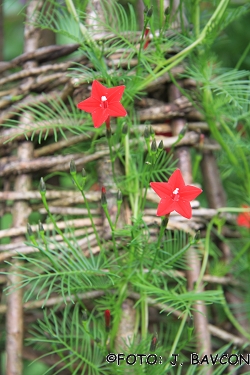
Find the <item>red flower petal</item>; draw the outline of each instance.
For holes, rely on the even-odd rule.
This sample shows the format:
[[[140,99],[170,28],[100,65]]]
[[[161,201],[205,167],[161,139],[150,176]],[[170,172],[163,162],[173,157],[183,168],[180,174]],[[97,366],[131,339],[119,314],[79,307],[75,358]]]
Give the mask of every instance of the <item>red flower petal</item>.
[[[125,108],[121,105],[120,100],[124,91],[125,86],[119,86],[112,88],[108,88],[104,86],[100,83],[94,79],[92,86],[91,97],[81,102],[77,106],[78,108],[92,114],[93,121],[96,128],[101,126],[105,122],[109,116],[118,117],[122,117],[127,115]]]
[[[92,114],[92,117],[95,129],[101,126],[106,120],[109,116],[109,113],[107,109],[98,108],[100,109],[96,109]]]
[[[107,98],[109,102],[109,104],[113,102],[119,102],[122,96],[125,89],[125,86],[115,86],[117,87],[107,89],[108,93],[107,94]]]
[[[194,199],[200,194],[202,193],[202,189],[189,185],[188,185],[180,189],[180,196],[182,201],[182,199],[190,201]]]
[[[109,115],[113,117],[117,117],[121,116],[122,117],[127,115],[127,113],[125,109],[120,102],[115,102],[111,103],[108,103],[108,107]]]
[[[96,108],[100,107],[100,101],[96,101],[98,100],[91,97],[83,101],[78,104],[77,105],[78,108],[87,112],[90,113],[94,112],[96,109]]]
[[[192,209],[189,201],[186,201],[182,200],[177,202],[176,201],[175,211],[177,212],[184,217],[188,219],[190,219],[192,216]]]
[[[173,191],[169,184],[168,183],[160,182],[151,182],[150,185],[151,187],[156,193],[160,198],[166,198],[171,196]]]
[[[168,183],[173,187],[173,191],[175,188],[179,188],[179,189],[185,186],[185,184],[180,170],[178,169],[173,172],[173,173],[170,177],[168,181]]]
[[[109,328],[110,326],[110,319],[111,313],[110,315],[110,310],[105,310],[104,314],[105,316],[105,322],[106,328]]]
[[[177,212],[184,217],[188,219],[192,218],[192,209],[190,203],[190,201],[197,197],[202,191],[202,190],[196,187],[189,185],[186,186],[181,173],[178,168],[170,177],[168,183],[151,182],[150,185],[157,194],[161,199],[157,211],[157,216],[162,216],[167,215],[173,211]]]
[[[100,103],[102,95],[103,96],[108,96],[108,88],[107,88],[101,84],[101,83],[96,80],[94,80],[92,86],[92,88],[91,97],[95,99]]]
[[[158,206],[157,213],[156,215],[159,216],[163,216],[167,215],[173,211],[175,210],[175,202],[169,197],[162,199],[161,200]]]
[[[250,212],[243,212],[239,214],[237,218],[237,223],[239,226],[243,226],[247,228],[250,228]],[[250,210],[250,207],[246,205],[242,205],[243,208],[249,208]]]

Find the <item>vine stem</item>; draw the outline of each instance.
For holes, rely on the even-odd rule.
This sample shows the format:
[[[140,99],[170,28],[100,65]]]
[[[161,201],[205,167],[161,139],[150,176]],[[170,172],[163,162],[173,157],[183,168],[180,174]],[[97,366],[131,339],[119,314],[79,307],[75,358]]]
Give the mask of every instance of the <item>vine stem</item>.
[[[40,192],[43,204],[49,217],[58,233],[62,236],[63,239],[67,244],[72,251],[74,251],[74,248],[73,248],[71,243],[70,242],[61,230],[57,225],[57,224],[54,218],[49,209],[49,207],[46,199],[45,192]]]
[[[114,165],[114,160],[112,147],[111,134],[110,119],[110,115],[105,122],[106,126],[106,134],[108,142],[109,149],[111,162],[112,168],[112,172],[113,178],[116,184],[116,179]]]
[[[157,257],[159,252],[161,240],[164,234],[164,232],[167,226],[169,218],[169,214],[163,217],[162,216],[161,228],[160,226],[160,231],[157,243],[156,250],[153,262],[148,274],[147,277],[149,277],[152,272],[154,268]]]
[[[170,356],[174,353],[176,352],[176,348],[180,339],[180,337],[183,331],[183,329],[186,323],[189,313],[189,309],[188,309],[185,314],[182,320],[174,341],[169,353],[170,353]],[[171,364],[167,363],[164,370],[166,371],[169,367],[170,365]]]
[[[71,174],[72,177],[74,182],[78,189],[81,193],[84,200],[85,205],[87,209],[89,218],[90,218],[91,224],[92,227],[97,241],[98,245],[100,247],[100,251],[102,247],[100,239],[98,234],[91,214],[89,205],[84,192],[84,186],[80,186],[80,185],[76,177],[76,174]]]
[[[170,58],[165,61],[164,65],[160,64],[154,69],[153,74],[148,75],[148,79],[146,77],[138,88],[138,91],[143,90],[147,85],[167,72],[182,61],[194,48],[203,42],[210,30],[212,30],[215,23],[219,23],[227,7],[229,0],[222,0],[219,4],[215,11],[200,34],[200,36],[190,45],[184,49],[174,56]],[[161,70],[160,69],[164,66],[166,67]]]

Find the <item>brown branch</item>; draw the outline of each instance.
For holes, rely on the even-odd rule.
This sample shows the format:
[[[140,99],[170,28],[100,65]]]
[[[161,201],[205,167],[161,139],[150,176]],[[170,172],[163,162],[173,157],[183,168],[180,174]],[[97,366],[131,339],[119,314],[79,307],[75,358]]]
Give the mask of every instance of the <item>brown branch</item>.
[[[183,98],[183,101],[164,104],[162,105],[138,111],[138,117],[140,121],[160,121],[174,118],[181,117],[194,120],[203,121],[203,116],[196,110],[192,107],[191,103]]]
[[[55,100],[61,97],[62,93],[59,93],[57,90],[46,95],[39,95],[35,96],[29,95],[17,103],[10,106],[7,110],[3,111],[2,112],[0,116],[0,124],[2,124],[7,120],[12,118],[24,108],[28,105],[31,106],[35,106],[41,103],[47,103],[51,101],[51,100]]]
[[[6,365],[7,371],[7,375],[22,375],[22,357],[23,335],[23,319],[22,296],[22,289],[15,289],[11,287],[12,293],[7,296],[7,309],[6,320],[7,334],[6,345],[7,361]],[[20,200],[15,202],[13,208],[13,224],[14,228],[12,228],[15,232],[16,228],[26,224],[30,212],[28,204],[25,202]],[[15,190],[19,192],[26,191],[31,188],[31,177],[24,174],[16,177],[15,184]],[[24,161],[29,159],[32,157],[33,149],[33,145],[28,142],[23,142],[18,148],[18,157]],[[19,283],[21,279],[20,275],[15,274],[11,266],[8,277],[10,285]],[[13,267],[20,265],[20,260],[13,260]],[[16,242],[20,241],[23,237],[17,237],[12,241]]]
[[[48,73],[50,71],[55,71],[60,70],[64,72],[65,72],[65,70],[71,66],[72,66],[72,62],[67,62],[65,63],[61,63],[45,65],[40,67],[34,67],[29,69],[25,69],[1,79],[0,80],[0,85],[2,86],[7,83],[9,83],[13,81],[33,76],[38,76],[44,73]]]
[[[31,310],[43,307],[48,307],[56,305],[63,304],[66,302],[73,302],[79,300],[85,300],[97,298],[103,296],[105,293],[105,291],[92,291],[73,296],[69,296],[65,298],[63,297],[52,297],[45,301],[44,303],[44,300],[40,300],[30,301],[23,304],[24,311],[25,310]],[[0,314],[2,314],[6,312],[6,306],[4,305],[0,305]]]
[[[90,226],[91,224],[90,220],[88,218],[84,219],[78,219],[65,221],[61,221],[57,222],[57,226],[61,229],[66,229],[66,228],[71,226],[75,228],[79,228],[87,226]],[[0,231],[0,238],[24,235],[27,233],[27,226],[19,226],[15,228],[5,229]],[[54,225],[52,224],[45,224],[43,225],[45,230],[52,230],[54,229]],[[100,218],[93,218],[95,225],[100,225],[102,221],[101,220]],[[37,231],[37,227],[36,225],[32,225],[31,227],[33,231]]]
[[[0,192],[0,201],[13,200],[18,200],[22,199],[25,200],[38,199],[41,203],[41,195],[39,191],[28,191],[23,193],[19,192],[5,191],[4,192]],[[65,199],[71,199],[81,203],[84,201],[80,192],[76,191],[66,191],[48,190],[46,193],[46,199],[49,200],[58,199],[60,198]],[[90,191],[92,192],[90,192],[85,193],[86,197],[89,201],[96,201],[100,200],[100,193]]]
[[[34,51],[24,53],[20,55],[12,60],[8,62],[0,62],[0,72],[3,72],[5,70],[10,69],[16,66],[19,66],[30,60],[41,62],[48,60],[54,60],[69,54],[75,51],[79,48],[79,44],[70,44],[66,45],[55,45],[43,47],[38,49]]]
[[[36,171],[42,171],[47,169],[47,172],[59,171],[65,171],[69,170],[69,164],[72,159],[74,159],[77,166],[83,166],[90,161],[96,160],[109,154],[109,149],[105,149],[100,151],[98,150],[93,154],[82,156],[82,154],[61,155],[52,157],[42,157],[38,159],[25,162],[21,162],[17,160],[13,160],[12,156],[8,163],[6,163],[6,159],[0,165],[0,176],[6,176],[10,174],[15,174],[20,173],[21,170],[24,173],[28,173]],[[178,145],[198,145],[199,139],[199,135],[194,132],[189,132],[179,141]],[[166,138],[162,137],[156,137],[156,140],[163,140],[164,149],[170,147],[178,140],[178,136]],[[137,144],[136,140],[130,141],[131,146]],[[119,145],[116,145],[116,148],[119,148]],[[145,151],[147,146],[145,144]]]
[[[62,140],[50,145],[42,147],[34,151],[34,157],[40,157],[44,155],[56,153],[55,152],[62,149],[73,145],[81,142],[85,140],[89,140],[93,135],[93,133],[89,133],[86,135],[87,134],[82,134],[68,138],[67,140]]]

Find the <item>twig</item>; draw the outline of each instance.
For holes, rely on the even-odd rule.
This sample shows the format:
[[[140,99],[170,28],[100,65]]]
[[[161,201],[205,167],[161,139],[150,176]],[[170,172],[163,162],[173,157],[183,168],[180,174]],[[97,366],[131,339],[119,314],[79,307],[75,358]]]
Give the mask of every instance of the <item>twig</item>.
[[[71,62],[68,62],[64,63],[50,64],[39,67],[34,67],[29,69],[25,69],[1,79],[0,80],[0,85],[2,86],[7,83],[9,83],[13,81],[33,76],[38,76],[44,73],[48,73],[50,71],[55,71],[59,70],[64,71],[68,68],[74,64]]]
[[[82,134],[68,138],[67,140],[63,140],[53,144],[39,148],[40,149],[35,150],[34,155],[36,158],[44,155],[53,154],[54,152],[73,145],[83,141],[85,140],[89,140],[93,135],[93,133],[89,133],[91,134]]]
[[[78,219],[65,221],[61,221],[57,222],[57,226],[61,229],[66,229],[66,228],[71,226],[75,228],[79,228],[83,227],[90,226],[90,220],[86,218],[87,219]],[[0,233],[0,238],[17,236],[26,234],[27,230],[27,226],[19,226],[19,227],[1,230]],[[43,224],[45,230],[53,230],[54,228],[53,224]],[[100,219],[102,218],[93,218],[95,225],[101,225],[102,220]],[[37,226],[33,225],[31,227],[33,231],[37,231]]]
[[[93,154],[82,156],[82,154],[61,155],[52,157],[42,157],[37,160],[33,160],[25,162],[16,161],[12,158],[10,163],[5,163],[0,166],[0,176],[6,176],[10,174],[14,174],[22,172],[25,173],[41,170],[48,169],[48,172],[68,170],[70,161],[74,159],[76,165],[83,166],[90,161],[96,160],[108,154],[109,153],[108,148],[100,151],[98,150]],[[199,139],[199,135],[194,132],[188,132],[180,141],[177,145],[193,145],[198,144]],[[163,139],[163,143],[165,148],[170,147],[178,140],[178,136]],[[136,143],[133,139],[130,143],[136,145]],[[119,144],[114,147],[119,149]],[[162,139],[160,136],[159,139]],[[145,147],[146,150],[146,144]]]
[[[41,203],[41,196],[39,191],[28,191],[23,193],[19,192],[5,191],[4,192],[0,192],[0,201],[13,200],[21,200],[19,199],[27,200],[38,199]],[[77,202],[83,202],[83,199],[81,195],[78,191],[67,191],[48,190],[46,194],[47,201],[48,200],[59,199],[59,198],[66,199],[71,199],[76,201]],[[91,191],[87,193],[86,194],[87,199],[93,202],[97,202],[100,198],[100,194],[96,192]],[[55,203],[54,201],[54,205],[56,205]]]
[[[20,55],[12,60],[8,62],[0,62],[0,72],[3,72],[5,70],[10,69],[16,66],[19,66],[30,60],[35,60],[41,62],[48,60],[54,60],[61,57],[69,54],[75,51],[79,48],[79,44],[69,44],[67,45],[55,45],[43,47],[31,52],[27,52]]]
[[[7,361],[6,368],[7,366],[7,374],[10,375],[14,374],[18,375],[22,375],[22,357],[23,335],[23,319],[22,296],[22,289],[16,289],[12,288],[12,293],[7,296],[7,313],[6,317],[7,335],[6,345]],[[16,231],[16,227],[27,224],[28,216],[30,212],[28,204],[22,200],[14,202],[13,213],[13,224],[14,228],[10,228],[14,231]],[[31,177],[23,174],[16,177],[15,184],[15,190],[19,192],[26,191],[31,188]],[[20,159],[24,161],[32,158],[33,146],[30,142],[24,142],[19,146],[17,151]],[[21,276],[11,272],[12,268],[8,277],[9,283],[14,285],[20,282]],[[20,265],[20,260],[13,260],[13,267]],[[12,241],[18,242],[24,238],[21,237],[17,237]]]
[[[80,294],[79,294],[75,296],[69,296],[65,298],[61,297],[53,297],[49,298],[45,303],[43,300],[39,300],[31,301],[24,303],[23,306],[24,310],[31,310],[43,307],[48,307],[61,304],[64,304],[65,299],[67,303],[68,302],[71,302],[79,300],[87,300],[97,298],[102,296],[106,293],[105,292],[100,290],[101,291],[93,291]],[[6,312],[6,306],[4,305],[0,305],[0,313],[3,313],[2,314]]]
[[[159,106],[138,111],[138,117],[140,121],[157,121],[175,118],[178,117],[185,117],[189,119],[200,121],[204,120],[203,116],[196,110],[192,107],[191,103],[184,99],[178,103],[174,102],[175,103],[167,103]]]
[[[28,105],[30,106],[37,105],[41,103],[46,103],[52,100],[54,100],[58,99],[61,95],[57,90],[46,95],[38,95],[34,97],[34,96],[30,95],[19,101],[18,104],[14,104],[10,106],[7,110],[3,111],[1,115],[0,116],[0,124],[4,123],[7,120],[12,118],[16,116],[16,114],[22,110],[22,109]]]

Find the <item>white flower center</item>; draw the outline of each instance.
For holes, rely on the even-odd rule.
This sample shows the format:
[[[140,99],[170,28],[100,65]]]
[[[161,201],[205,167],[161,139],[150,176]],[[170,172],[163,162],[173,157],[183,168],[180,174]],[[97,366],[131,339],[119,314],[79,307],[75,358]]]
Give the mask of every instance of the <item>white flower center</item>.
[[[102,102],[107,101],[107,100],[106,96],[102,96],[101,99]]]
[[[178,193],[179,195],[179,188],[176,188],[173,192],[173,194],[177,195]]]

